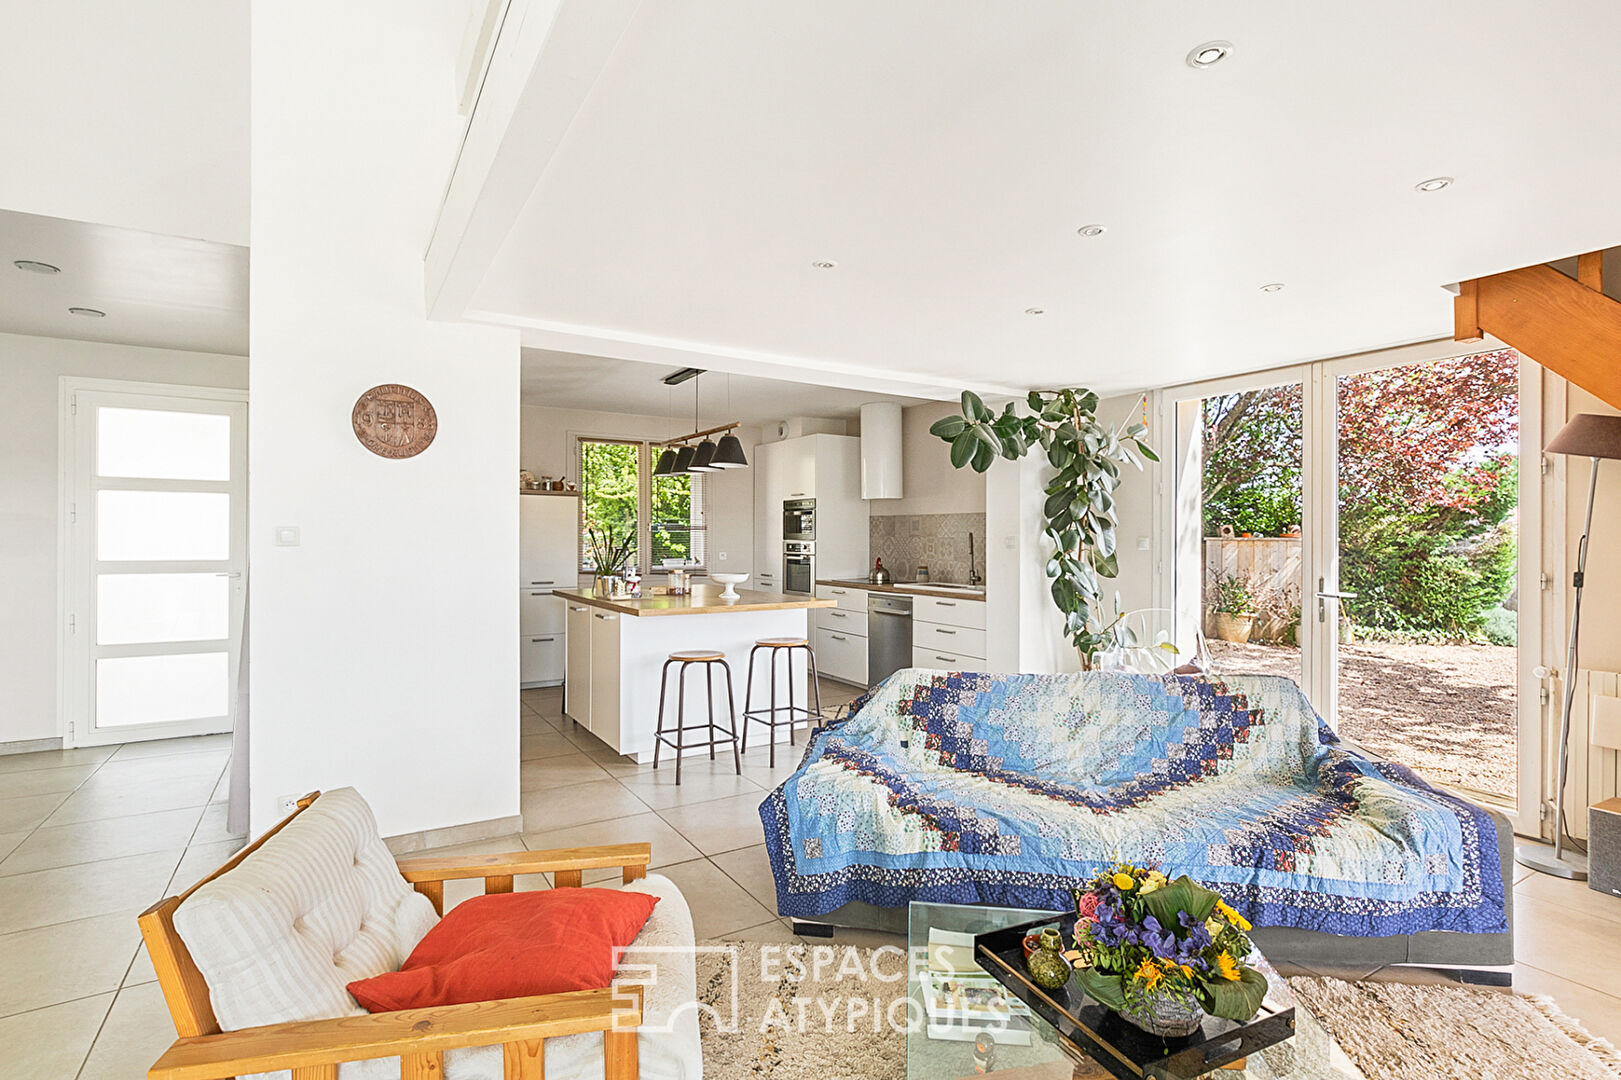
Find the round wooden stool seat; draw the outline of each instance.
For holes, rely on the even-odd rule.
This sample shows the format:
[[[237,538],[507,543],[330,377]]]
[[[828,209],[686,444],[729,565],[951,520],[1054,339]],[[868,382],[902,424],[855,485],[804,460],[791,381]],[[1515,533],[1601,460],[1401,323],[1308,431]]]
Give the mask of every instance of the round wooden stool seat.
[[[720,651],[701,649],[672,652],[667,659],[674,661],[686,663],[724,660],[724,654]]]
[[[802,647],[808,646],[808,640],[803,637],[775,637],[758,639],[756,643],[756,647],[779,648]]]

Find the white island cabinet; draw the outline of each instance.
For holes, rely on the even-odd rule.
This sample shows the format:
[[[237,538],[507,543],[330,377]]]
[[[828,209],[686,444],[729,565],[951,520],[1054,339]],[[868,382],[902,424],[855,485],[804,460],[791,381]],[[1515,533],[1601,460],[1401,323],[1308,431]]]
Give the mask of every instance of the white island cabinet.
[[[742,717],[750,651],[758,639],[769,637],[808,637],[808,609],[836,606],[834,601],[740,588],[738,600],[719,599],[720,587],[705,584],[683,597],[653,596],[640,599],[608,600],[577,589],[559,591],[567,603],[569,620],[565,712],[617,752],[644,763],[652,760],[659,704],[661,671],[670,653],[701,648],[722,651],[731,667],[739,737],[744,733]],[[703,723],[708,711],[701,664],[688,670],[686,724]],[[763,649],[757,661],[756,704],[763,707],[769,686],[768,653]],[[795,704],[807,704],[803,654],[794,655],[793,695]],[[723,728],[727,722],[725,677],[714,669],[715,715]],[[789,685],[778,659],[777,703],[788,705]],[[671,666],[668,711],[674,725],[678,667]],[[750,732],[750,742],[763,741],[768,729],[757,723]],[[788,741],[788,728],[777,729],[777,741]],[[706,741],[706,732],[690,732],[694,741]],[[709,752],[704,747],[687,753]]]

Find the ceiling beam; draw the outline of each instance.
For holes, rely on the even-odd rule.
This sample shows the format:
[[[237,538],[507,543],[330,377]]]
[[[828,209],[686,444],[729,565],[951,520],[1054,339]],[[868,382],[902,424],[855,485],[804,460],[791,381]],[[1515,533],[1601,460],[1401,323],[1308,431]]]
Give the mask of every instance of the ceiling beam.
[[[461,320],[475,292],[637,12],[642,0],[508,0],[498,26],[493,48],[425,256],[426,305],[430,318]]]

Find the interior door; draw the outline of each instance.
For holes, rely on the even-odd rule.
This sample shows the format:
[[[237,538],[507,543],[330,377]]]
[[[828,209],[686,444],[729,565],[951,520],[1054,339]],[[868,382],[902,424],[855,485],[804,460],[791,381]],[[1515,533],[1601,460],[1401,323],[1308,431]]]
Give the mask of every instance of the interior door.
[[[67,397],[67,551],[64,565],[66,734],[69,745],[91,745],[230,731],[238,677],[246,585],[246,403],[240,391],[179,389],[127,391],[100,387],[72,390]]]

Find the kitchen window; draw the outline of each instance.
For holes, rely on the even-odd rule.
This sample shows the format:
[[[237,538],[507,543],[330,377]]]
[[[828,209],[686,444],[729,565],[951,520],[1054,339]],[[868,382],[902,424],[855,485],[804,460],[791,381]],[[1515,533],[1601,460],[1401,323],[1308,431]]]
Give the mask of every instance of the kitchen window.
[[[587,536],[588,525],[609,530],[619,537],[631,533],[635,537],[633,563],[645,574],[661,568],[663,559],[685,558],[700,569],[706,562],[705,498],[707,485],[704,473],[659,477],[652,476],[652,465],[659,449],[646,441],[580,437],[578,441],[581,488],[579,535],[579,567],[585,574],[593,571]]]

